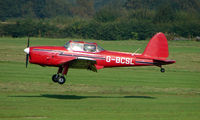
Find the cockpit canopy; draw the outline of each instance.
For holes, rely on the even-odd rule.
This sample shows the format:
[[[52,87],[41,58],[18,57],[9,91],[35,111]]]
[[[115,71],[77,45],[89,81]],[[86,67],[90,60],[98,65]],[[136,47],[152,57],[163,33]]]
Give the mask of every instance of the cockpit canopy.
[[[66,49],[74,51],[78,51],[93,52],[97,52],[104,51],[104,49],[96,44],[97,43],[91,43],[80,41],[71,41],[67,42],[64,46]]]

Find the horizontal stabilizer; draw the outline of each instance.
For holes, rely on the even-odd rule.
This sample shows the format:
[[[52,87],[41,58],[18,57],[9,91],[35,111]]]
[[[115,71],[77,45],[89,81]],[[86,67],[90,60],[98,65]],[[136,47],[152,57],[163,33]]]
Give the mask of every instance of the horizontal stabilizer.
[[[163,65],[172,64],[176,62],[175,60],[158,60],[154,59],[153,62],[155,65]]]

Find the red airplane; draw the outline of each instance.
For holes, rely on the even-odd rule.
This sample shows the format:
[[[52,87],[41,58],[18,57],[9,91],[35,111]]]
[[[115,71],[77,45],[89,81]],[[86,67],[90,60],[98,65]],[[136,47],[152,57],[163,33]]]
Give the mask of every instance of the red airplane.
[[[157,66],[161,68],[160,71],[165,73],[165,69],[161,67],[164,65],[171,64],[177,62],[174,60],[169,60],[165,59],[169,56],[168,49],[168,45],[167,40],[164,34],[162,33],[157,33],[149,42],[147,46],[142,54],[134,53],[120,52],[104,50],[103,48],[99,46],[95,43],[91,43],[82,41],[71,41],[67,42],[64,46],[41,46],[29,47],[29,38],[27,48],[23,49],[27,55],[26,56],[26,68],[28,64],[28,61],[33,64],[37,64],[43,66],[51,66],[58,67],[58,72],[52,76],[52,80],[61,84],[65,83],[65,79],[64,75],[68,75],[67,74],[69,68],[74,68],[87,69],[92,71],[97,72],[97,70],[104,68],[113,67],[123,67],[146,66]]]

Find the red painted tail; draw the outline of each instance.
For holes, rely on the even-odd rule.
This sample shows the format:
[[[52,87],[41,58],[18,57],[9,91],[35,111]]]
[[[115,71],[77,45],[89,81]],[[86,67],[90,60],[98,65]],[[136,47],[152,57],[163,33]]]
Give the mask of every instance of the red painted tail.
[[[154,59],[163,59],[165,60],[169,55],[168,50],[168,46],[167,39],[163,33],[157,33],[149,42],[142,55],[144,57]]]

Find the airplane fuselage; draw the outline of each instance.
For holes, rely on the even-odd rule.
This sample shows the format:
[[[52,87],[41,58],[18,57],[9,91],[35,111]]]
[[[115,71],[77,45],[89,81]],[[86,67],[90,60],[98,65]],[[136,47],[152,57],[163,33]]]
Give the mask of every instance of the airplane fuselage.
[[[66,50],[66,48],[64,47],[59,47],[45,46],[42,46],[38,47],[30,47],[30,60],[29,58],[30,63],[37,64],[44,66],[58,66],[64,62],[65,61],[82,58],[80,59],[87,59],[96,60],[97,63],[96,66],[103,67],[119,67],[138,66],[146,66],[153,65],[153,60],[149,59],[145,59],[137,58],[142,55],[141,54],[137,54],[121,52],[111,51],[106,51],[108,50],[97,52],[90,52],[74,51]]]

